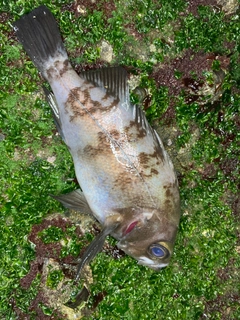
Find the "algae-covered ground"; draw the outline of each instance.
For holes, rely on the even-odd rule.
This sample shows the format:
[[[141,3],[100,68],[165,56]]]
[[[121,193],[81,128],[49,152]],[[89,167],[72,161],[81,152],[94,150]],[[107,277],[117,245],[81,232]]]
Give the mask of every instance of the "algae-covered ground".
[[[0,319],[78,319],[83,315],[85,319],[157,319],[161,320],[240,319],[240,223],[239,178],[240,35],[239,4],[237,0],[203,0],[189,1],[177,0],[63,1],[24,1],[0,0],[0,243]],[[173,257],[169,266],[158,273],[139,265],[136,261],[117,249],[115,240],[109,237],[102,251],[87,269],[78,286],[73,283],[78,258],[91,240],[100,231],[98,223],[75,212],[65,212],[64,208],[48,195],[66,193],[78,187],[70,154],[56,130],[50,109],[45,100],[42,88],[44,81],[18,42],[11,24],[21,16],[42,4],[47,5],[56,18],[72,64],[77,72],[113,65],[121,65],[128,71],[133,101],[143,107],[148,119],[159,133],[174,163],[179,180],[181,199],[181,220]],[[66,306],[70,297],[74,298],[84,283],[87,293],[79,307],[74,310]]]

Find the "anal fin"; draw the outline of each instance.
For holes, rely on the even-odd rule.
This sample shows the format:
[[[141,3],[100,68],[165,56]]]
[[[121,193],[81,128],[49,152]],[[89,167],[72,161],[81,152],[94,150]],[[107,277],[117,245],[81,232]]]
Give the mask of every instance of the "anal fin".
[[[62,126],[59,114],[59,109],[57,103],[57,102],[53,93],[48,90],[45,86],[43,86],[44,94],[45,92],[46,99],[51,108],[53,115],[54,121],[57,128],[58,132],[65,143],[65,140],[64,135],[62,130]]]

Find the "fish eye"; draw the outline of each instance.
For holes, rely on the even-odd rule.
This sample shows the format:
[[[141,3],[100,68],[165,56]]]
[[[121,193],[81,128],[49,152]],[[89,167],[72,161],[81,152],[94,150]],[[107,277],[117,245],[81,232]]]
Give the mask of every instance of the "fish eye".
[[[149,248],[148,250],[151,256],[155,257],[156,258],[164,258],[169,255],[168,249],[163,246],[159,244],[152,244]]]

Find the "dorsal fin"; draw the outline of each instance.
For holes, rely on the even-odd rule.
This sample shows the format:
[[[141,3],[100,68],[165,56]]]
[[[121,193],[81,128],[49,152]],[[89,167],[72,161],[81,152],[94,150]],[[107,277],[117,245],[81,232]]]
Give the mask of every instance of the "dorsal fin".
[[[151,134],[153,138],[158,151],[159,155],[161,155],[162,160],[165,161],[169,162],[170,165],[172,165],[172,163],[164,147],[161,139],[156,131],[152,128],[147,120],[144,112],[138,105],[134,105],[133,108],[133,118],[137,126],[139,131],[145,131],[146,135]]]
[[[145,130],[146,132],[146,134],[148,134],[153,131],[152,127],[150,125],[147,120],[144,112],[138,105],[134,105],[133,108],[133,118],[139,129],[140,130]]]
[[[120,67],[106,67],[108,68],[104,68],[95,70],[86,71],[80,74],[83,78],[94,84],[96,86],[101,87],[105,89],[107,94],[111,95],[115,97],[119,98],[121,104],[129,101],[129,89],[127,81],[127,73],[124,68]]]

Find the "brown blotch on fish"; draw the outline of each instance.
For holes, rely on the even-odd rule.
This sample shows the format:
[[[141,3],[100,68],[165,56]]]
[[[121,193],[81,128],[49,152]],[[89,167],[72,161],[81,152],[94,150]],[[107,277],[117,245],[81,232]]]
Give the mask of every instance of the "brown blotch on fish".
[[[138,158],[139,161],[141,166],[146,169],[150,167],[150,154],[144,152],[140,152],[142,153],[139,153]]]
[[[158,175],[159,173],[156,169],[152,168],[151,169],[151,170],[149,174],[146,173],[146,170],[141,170],[141,176],[144,178],[150,178],[154,175]]]
[[[131,120],[129,123],[129,125],[125,127],[125,131],[127,132],[132,131],[134,130],[135,134],[136,132],[137,125],[135,121]]]
[[[68,59],[63,60],[65,61],[57,60],[54,62],[54,66],[52,66],[48,69],[46,71],[47,75],[51,80],[51,78],[60,79],[64,73],[68,72],[67,71],[72,69],[72,68],[68,60]]]
[[[153,168],[151,168],[151,174],[153,174],[157,175],[159,173],[158,170],[157,170]]]
[[[120,173],[119,173],[115,181],[114,186],[116,188],[120,188],[122,190],[126,190],[126,188],[133,183],[133,178],[132,180],[131,176],[127,175],[126,172],[122,172]]]
[[[108,93],[106,92],[104,96],[101,100],[104,101],[108,99],[109,97]]]
[[[90,159],[97,156],[101,155],[105,154],[103,155],[111,154],[111,149],[109,146],[109,140],[107,136],[102,132],[98,132],[98,142],[97,146],[89,145],[91,144],[86,145],[83,149],[84,150],[79,153],[85,155],[83,156]]]
[[[159,145],[154,147],[154,152],[151,154],[150,155],[152,158],[156,160],[156,165],[160,165],[160,162],[156,159],[160,159],[162,163],[165,162],[165,158],[164,153],[162,147],[158,144]]]
[[[110,131],[110,134],[113,139],[117,140],[121,139],[121,137],[120,132],[116,129],[114,129]]]
[[[107,146],[105,147],[109,147],[109,142],[107,137],[106,134],[100,131],[98,133],[98,142],[100,147]]]
[[[172,197],[172,193],[170,189],[171,189],[171,187],[167,187],[167,189],[165,193],[165,195],[167,198],[171,198]]]
[[[129,129],[133,128],[136,136],[136,138],[140,139],[144,138],[147,134],[146,130],[145,129],[144,127],[143,129],[142,123],[138,123],[135,119],[134,121],[130,121],[129,125]]]
[[[97,154],[98,156],[99,150],[100,149],[91,145],[86,145],[83,150],[83,154],[87,157],[90,157],[91,158],[96,156]]]
[[[91,97],[91,89],[96,88],[91,84],[90,84],[83,90],[81,90],[81,93],[83,93],[83,99],[81,99],[81,94],[80,97],[80,101],[90,113],[100,112],[103,111],[105,112],[111,110],[112,108],[117,106],[119,102],[119,98],[114,98],[113,101],[106,106],[103,106],[101,102],[102,101],[106,100],[110,97],[109,96],[107,93],[99,100],[101,101],[94,100]]]
[[[86,114],[87,116],[87,111],[86,104],[90,97],[88,97],[89,93],[87,90],[83,90],[79,87],[75,87],[77,88],[72,89],[67,100],[65,110],[68,111],[69,111],[69,109],[73,112],[73,116],[70,116],[70,122],[73,122],[76,118],[85,116]],[[81,105],[82,103],[82,107]]]
[[[172,202],[168,199],[165,199],[164,204],[164,205],[166,209],[166,211],[170,211],[171,210],[173,206]]]
[[[126,134],[128,142],[129,141],[136,141],[136,136],[135,132],[131,132],[130,128],[131,130],[131,127],[130,126],[126,126],[125,128],[124,126],[124,130],[123,128],[125,134]]]
[[[60,75],[58,74],[56,74],[56,72],[55,68],[51,66],[50,68],[46,70],[47,77],[50,79],[55,78],[55,79],[59,79],[60,77]]]
[[[69,59],[64,60],[63,62],[56,61],[54,64],[56,67],[57,69],[59,64],[61,65],[59,66],[61,66],[62,63],[63,67],[59,70],[60,77],[61,76],[66,72],[69,70],[73,69],[72,68],[68,60]],[[60,63],[58,64],[58,62]]]
[[[79,106],[80,97],[81,87],[76,87],[70,91],[68,98],[65,104],[65,111],[68,113],[71,109],[74,115],[70,117],[70,122],[71,122],[78,116],[83,116],[87,113],[86,112],[81,106]]]
[[[138,139],[139,140],[145,138],[147,134],[146,130],[141,126],[137,125],[139,124],[135,122],[137,121],[130,121],[128,127],[127,125],[124,129],[125,134],[126,133],[129,138],[130,141],[134,141]]]
[[[143,138],[147,135],[146,130],[141,127],[140,127],[137,132],[137,137],[138,139],[142,139]]]
[[[93,101],[94,105],[94,107],[96,106],[95,102],[97,103],[97,109],[92,111],[105,111],[103,112],[109,111],[116,107],[119,103],[119,98],[115,98],[108,106],[102,106],[102,104],[98,102],[99,101]],[[106,100],[106,94],[101,100],[101,101]],[[90,111],[92,110],[91,108]]]
[[[91,84],[89,84],[86,80],[85,84],[88,86],[83,89],[81,87],[77,87],[71,90],[71,92],[68,99],[66,103],[66,108],[70,107],[74,115],[72,116],[71,117],[71,121],[74,121],[75,117],[80,117],[85,115],[89,113],[92,114],[103,111],[106,112],[110,110],[115,107],[119,103],[119,99],[115,98],[108,106],[103,106],[100,101],[92,100],[91,97],[91,89],[96,88]],[[107,99],[108,97],[106,94],[103,98],[103,99]]]
[[[139,161],[140,163],[145,169],[149,168],[154,165],[160,165],[160,159],[162,163],[164,160],[164,156],[162,152],[161,148],[156,148],[155,146],[155,150],[153,153],[149,154],[150,153],[141,152],[138,156]]]

